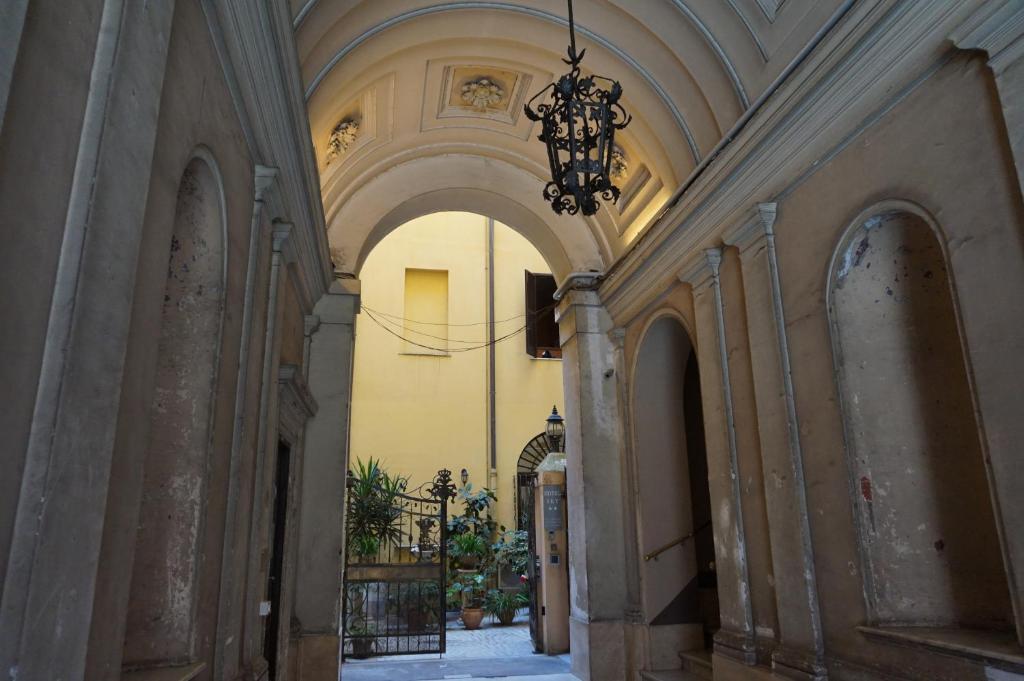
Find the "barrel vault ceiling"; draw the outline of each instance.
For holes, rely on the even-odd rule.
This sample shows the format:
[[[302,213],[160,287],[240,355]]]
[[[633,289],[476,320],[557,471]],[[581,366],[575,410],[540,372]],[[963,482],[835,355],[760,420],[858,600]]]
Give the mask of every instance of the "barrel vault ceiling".
[[[435,210],[454,209],[486,213],[520,230],[545,254],[555,273],[608,267],[648,225],[669,198],[827,20],[842,0],[574,0],[579,45],[587,50],[583,68],[622,82],[625,106],[635,119],[617,140],[617,184],[624,190],[618,205],[607,207],[591,218],[555,216],[540,197],[548,172],[535,126],[522,113],[524,101],[566,69],[567,20],[564,0],[290,0],[302,73],[334,260],[341,269],[356,272],[371,247],[400,222]]]

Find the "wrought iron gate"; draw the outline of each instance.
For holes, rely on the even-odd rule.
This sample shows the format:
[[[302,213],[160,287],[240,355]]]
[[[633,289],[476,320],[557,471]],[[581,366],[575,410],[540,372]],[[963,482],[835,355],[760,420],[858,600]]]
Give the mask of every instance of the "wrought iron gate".
[[[348,480],[346,545],[343,577],[342,658],[429,653],[443,653],[445,649],[445,580],[447,525],[447,502],[456,494],[449,470],[440,470],[434,480],[411,491],[384,490],[376,486],[388,509],[387,526],[373,533],[355,532],[352,520],[365,510],[356,506],[366,500],[352,492],[358,480],[350,476]]]
[[[542,433],[533,438],[524,448],[518,460],[516,482],[517,523],[519,530],[526,530],[528,537],[529,556],[527,566],[528,585],[530,590],[529,599],[529,616],[530,632],[535,651],[541,652],[543,647],[539,625],[540,610],[538,582],[540,574],[537,552],[537,534],[535,524],[535,495],[537,475],[536,469],[550,451],[550,445],[546,435]]]

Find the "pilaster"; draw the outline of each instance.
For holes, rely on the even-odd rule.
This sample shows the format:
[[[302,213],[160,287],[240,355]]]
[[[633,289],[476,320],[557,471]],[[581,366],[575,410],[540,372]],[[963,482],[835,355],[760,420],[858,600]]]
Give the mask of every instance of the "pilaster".
[[[624,616],[627,604],[623,498],[625,494],[622,467],[623,438],[614,342],[609,336],[613,325],[596,292],[588,287],[559,291],[560,301],[556,316],[559,326],[562,350],[566,408],[566,436],[570,572],[570,632],[573,673],[585,681],[620,681],[627,677]]]
[[[750,666],[756,663],[754,633],[735,427],[735,418],[730,377],[720,278],[721,249],[707,249],[679,277],[693,289],[698,354],[708,459],[709,485],[714,520],[713,527],[715,542],[721,628],[715,636],[714,646],[716,654],[724,655]]]
[[[307,316],[309,389],[319,406],[317,413],[306,423],[303,472],[301,482],[298,563],[296,569],[295,615],[299,624],[297,648],[300,681],[337,679],[340,671],[338,665],[341,574],[343,569],[345,481],[349,454],[348,450],[356,315],[360,308],[359,280],[336,279],[314,308],[315,324]]]
[[[739,249],[744,283],[749,340],[764,477],[765,496],[779,621],[779,645],[772,655],[772,665],[777,673],[794,679],[817,680],[826,678],[823,656],[823,643],[804,480],[801,443],[792,378],[778,264],[775,253],[774,230],[777,207],[774,203],[758,204],[754,217],[725,240]]]
[[[173,0],[161,3],[106,3],[101,22],[66,213],[28,443],[0,605],[0,667],[4,675],[24,679],[85,679],[86,659],[95,606],[98,566],[101,549],[140,247],[174,7]],[[2,37],[21,30],[25,3],[17,1],[0,11],[0,18],[16,22],[0,31]],[[10,82],[0,74],[4,108]],[[14,47],[5,45],[2,69]],[[109,651],[114,660],[120,654],[119,643]]]

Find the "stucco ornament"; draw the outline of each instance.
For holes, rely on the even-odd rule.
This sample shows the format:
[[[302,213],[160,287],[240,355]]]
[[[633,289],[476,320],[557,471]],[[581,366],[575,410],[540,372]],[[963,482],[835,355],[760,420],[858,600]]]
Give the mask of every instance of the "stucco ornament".
[[[629,165],[624,151],[620,147],[615,147],[612,152],[610,163],[610,174],[613,180],[618,181],[622,181],[627,177],[629,169]]]
[[[484,77],[465,83],[462,87],[461,92],[462,100],[472,107],[481,110],[495,107],[505,98],[505,92],[499,85],[489,78]]]
[[[360,126],[358,121],[353,119],[345,119],[340,122],[332,131],[327,144],[327,154],[326,159],[328,164],[343,154],[352,146],[357,138],[359,132]]]

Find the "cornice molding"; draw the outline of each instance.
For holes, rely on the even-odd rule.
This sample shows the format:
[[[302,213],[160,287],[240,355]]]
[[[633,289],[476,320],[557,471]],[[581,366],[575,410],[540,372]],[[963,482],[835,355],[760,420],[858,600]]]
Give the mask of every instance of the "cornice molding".
[[[297,272],[309,299],[315,302],[327,289],[332,278],[318,177],[305,108],[291,22],[284,3],[254,3],[247,0],[202,0],[202,5],[250,152],[256,165],[276,171],[257,178],[257,192],[261,182],[266,183],[261,197],[270,220],[290,222],[296,225],[290,240]]]
[[[948,33],[978,4],[978,0],[950,0],[946,2],[863,2],[854,6],[737,136],[706,169],[675,207],[648,229],[641,242],[626,254],[601,286],[600,293],[617,324],[629,320],[659,292],[653,288],[701,249],[721,240],[721,235],[735,232],[750,219],[750,206],[782,194],[839,145],[849,144],[879,104],[901,96],[907,87],[916,87],[919,76],[949,54]]]
[[[1021,38],[1024,33],[1024,3],[1019,0],[1000,0],[985,3],[974,12],[960,25],[950,33],[950,38],[956,46],[962,49],[976,49],[985,51],[989,56],[989,64],[997,75],[1024,55],[1024,42]]]

